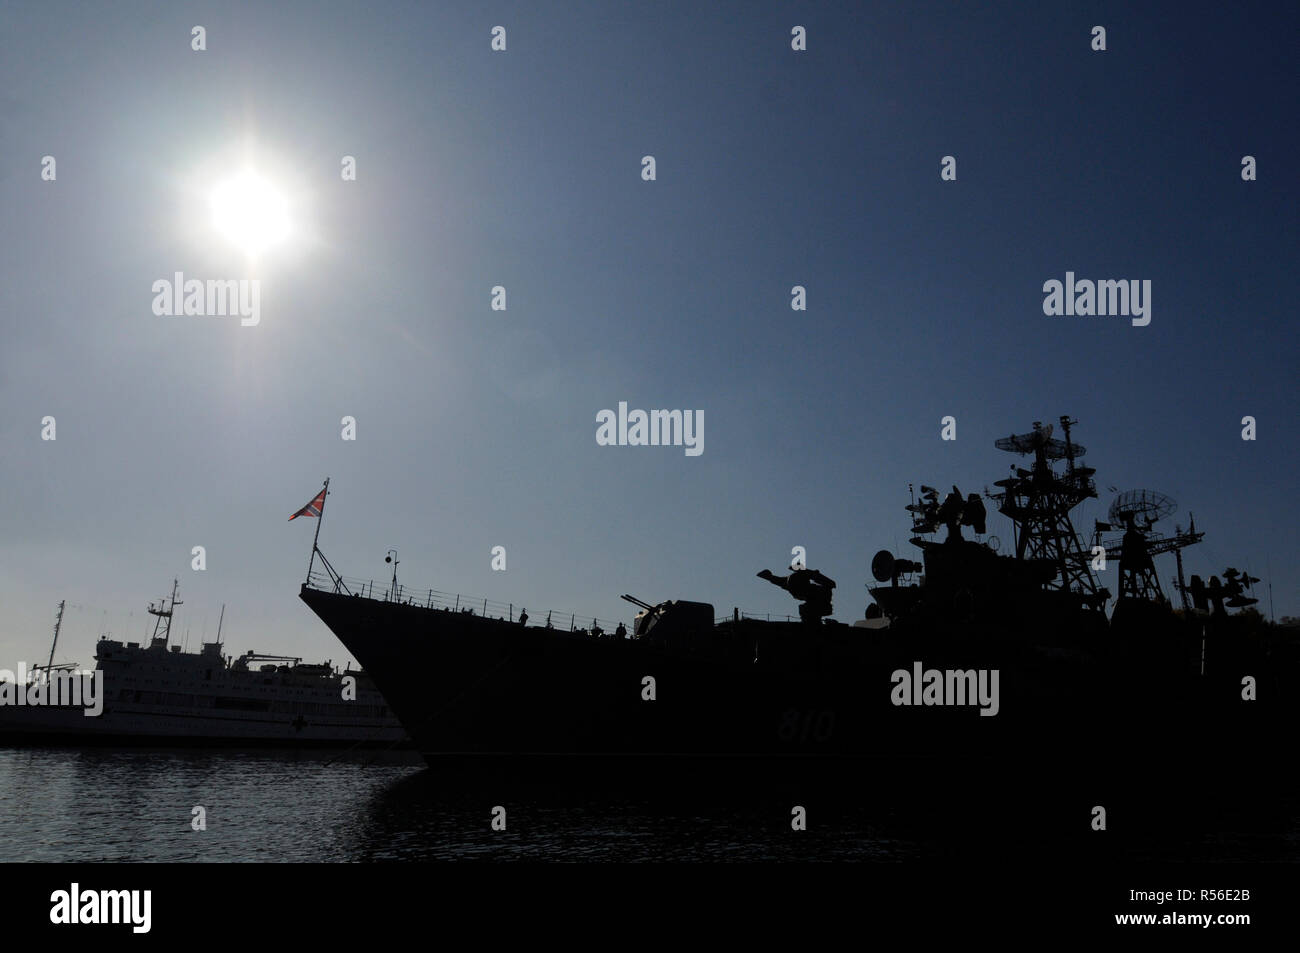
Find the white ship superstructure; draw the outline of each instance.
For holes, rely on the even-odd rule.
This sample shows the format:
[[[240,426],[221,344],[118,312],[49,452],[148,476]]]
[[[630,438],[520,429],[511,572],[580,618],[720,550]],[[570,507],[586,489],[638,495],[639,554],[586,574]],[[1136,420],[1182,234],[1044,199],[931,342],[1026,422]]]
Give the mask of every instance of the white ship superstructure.
[[[102,678],[102,714],[89,717],[82,708],[10,704],[0,705],[0,742],[99,744],[230,744],[395,746],[407,735],[364,670],[337,670],[330,664],[304,664],[301,659],[248,652],[234,659],[224,654],[219,629],[218,641],[202,644],[198,653],[170,644],[170,623],[177,600],[174,586],[170,606],[165,601],[148,609],[158,619],[148,645],[102,637],[96,647],[96,674]],[[33,680],[63,677],[72,666],[52,663],[33,672]]]

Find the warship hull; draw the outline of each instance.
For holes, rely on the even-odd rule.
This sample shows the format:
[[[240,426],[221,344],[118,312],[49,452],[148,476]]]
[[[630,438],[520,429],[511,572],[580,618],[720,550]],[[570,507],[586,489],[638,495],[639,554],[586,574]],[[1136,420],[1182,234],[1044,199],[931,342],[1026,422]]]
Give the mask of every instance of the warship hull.
[[[864,762],[887,757],[947,762],[993,758],[1013,765],[1059,763],[1064,769],[1153,763],[1151,738],[1165,755],[1220,742],[1240,746],[1267,733],[1273,705],[1242,705],[1237,669],[1249,663],[1229,660],[1218,639],[1210,639],[1219,674],[1205,677],[1195,669],[1203,626],[1181,626],[1144,646],[1086,629],[1038,631],[1011,624],[936,626],[926,631],[738,619],[678,629],[664,638],[606,638],[303,586],[300,596],[369,671],[427,761],[491,757],[632,760],[656,758]],[[1184,663],[1170,672],[1170,646],[1178,647]],[[928,693],[921,687],[931,672],[940,678]]]

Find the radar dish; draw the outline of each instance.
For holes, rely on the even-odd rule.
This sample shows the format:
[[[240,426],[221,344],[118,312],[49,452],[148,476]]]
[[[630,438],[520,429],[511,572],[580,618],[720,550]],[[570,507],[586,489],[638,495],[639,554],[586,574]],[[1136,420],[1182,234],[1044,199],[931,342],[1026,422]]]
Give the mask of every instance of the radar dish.
[[[1177,510],[1177,503],[1165,494],[1145,489],[1124,491],[1116,496],[1110,507],[1108,515],[1110,523],[1122,525],[1130,515],[1135,521],[1140,519],[1149,526],[1155,522],[1171,515]]]
[[[1068,445],[1063,441],[1052,438],[1043,438],[1040,431],[1035,433],[1019,435],[999,439],[995,441],[995,447],[1002,450],[1027,455],[1041,449],[1045,458],[1055,460],[1066,459],[1072,451],[1075,456],[1081,456],[1086,453],[1086,448],[1079,444]]]
[[[995,441],[995,447],[1002,450],[1027,455],[1041,450],[1046,459],[1065,459],[1072,455],[1078,458],[1086,453],[1086,448],[1078,444],[1070,443],[1051,437],[1054,428],[1050,425],[1040,427],[1036,426],[1035,430],[1029,433],[1009,436]]]
[[[895,558],[888,550],[881,550],[872,558],[871,569],[872,575],[879,582],[889,582],[893,578]]]
[[[1034,452],[1040,445],[1046,441],[1042,431],[1036,431],[1028,434],[1014,435],[996,440],[995,447],[1005,451],[1027,454]]]

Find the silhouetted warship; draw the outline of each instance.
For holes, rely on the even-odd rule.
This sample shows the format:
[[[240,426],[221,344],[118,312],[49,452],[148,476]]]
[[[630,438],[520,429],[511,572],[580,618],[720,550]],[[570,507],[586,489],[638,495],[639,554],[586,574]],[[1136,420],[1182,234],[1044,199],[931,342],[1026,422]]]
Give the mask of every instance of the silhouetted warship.
[[[170,628],[178,600],[176,583],[169,602],[165,599],[147,609],[156,621],[147,646],[103,637],[97,642],[95,674],[102,677],[99,715],[87,715],[82,707],[14,703],[17,690],[49,689],[55,681],[83,680],[93,673],[82,673],[76,663],[53,663],[64,609],[61,603],[48,665],[34,667],[29,679],[0,685],[0,744],[150,746],[392,747],[406,741],[406,734],[367,674],[360,670],[335,671],[330,664],[302,664],[302,659],[249,652],[233,659],[223,654],[219,622],[216,640],[191,653],[170,642]],[[86,694],[79,684],[75,690],[79,705]]]
[[[1220,579],[1183,581],[1181,550],[1203,539],[1193,522],[1165,536],[1153,527],[1173,512],[1172,500],[1147,490],[1122,493],[1085,547],[1071,521],[1071,511],[1098,491],[1064,416],[1057,439],[1051,425],[997,441],[997,447],[1028,459],[982,497],[924,487],[909,505],[920,562],[876,553],[868,617],[850,626],[828,619],[834,582],[815,570],[793,565],[789,576],[758,573],[800,600],[800,622],[748,618],[738,610],[718,619],[710,603],[674,599],[653,604],[623,595],[641,608],[631,635],[607,635],[597,619],[588,631],[527,624],[526,612],[436,592],[413,594],[396,583],[381,595],[337,574],[315,544],[300,597],[365,665],[430,764],[447,755],[514,755],[818,757],[851,760],[883,756],[1006,757],[1035,765],[1050,757],[1144,764],[1184,749],[1203,753],[1223,741],[1241,754],[1253,741],[1271,745],[1296,688],[1296,648],[1255,612],[1228,614],[1257,601],[1247,591],[1258,579],[1229,568]],[[1013,546],[1004,554],[996,537],[985,537],[985,498],[1013,522]],[[1166,552],[1177,556],[1178,609],[1164,595],[1151,557]],[[1118,574],[1113,613],[1105,614],[1112,595],[1100,579]],[[310,514],[322,512],[328,479]]]

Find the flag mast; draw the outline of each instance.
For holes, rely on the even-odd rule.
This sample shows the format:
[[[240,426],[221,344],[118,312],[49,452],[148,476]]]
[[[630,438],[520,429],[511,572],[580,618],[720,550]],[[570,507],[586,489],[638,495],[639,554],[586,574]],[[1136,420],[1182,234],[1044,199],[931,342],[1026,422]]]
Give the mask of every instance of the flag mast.
[[[324,508],[328,492],[329,478],[325,478],[320,513],[318,517],[318,521],[313,542],[313,547],[309,563],[309,567],[305,583],[310,585],[310,576],[314,563],[314,559],[317,552],[317,547],[323,516]]]

